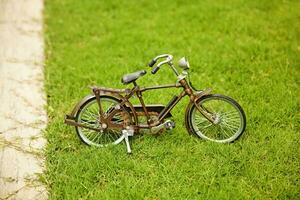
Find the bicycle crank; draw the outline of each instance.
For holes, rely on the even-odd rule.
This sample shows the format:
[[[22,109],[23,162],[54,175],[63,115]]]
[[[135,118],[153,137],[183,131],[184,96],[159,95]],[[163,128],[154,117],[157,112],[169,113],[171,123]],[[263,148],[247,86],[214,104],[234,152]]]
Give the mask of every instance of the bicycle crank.
[[[150,129],[152,134],[156,134],[157,133],[164,128],[168,129],[166,130],[170,130],[174,128],[175,128],[175,122],[171,121],[172,120],[168,120],[163,123],[157,126],[153,127]]]

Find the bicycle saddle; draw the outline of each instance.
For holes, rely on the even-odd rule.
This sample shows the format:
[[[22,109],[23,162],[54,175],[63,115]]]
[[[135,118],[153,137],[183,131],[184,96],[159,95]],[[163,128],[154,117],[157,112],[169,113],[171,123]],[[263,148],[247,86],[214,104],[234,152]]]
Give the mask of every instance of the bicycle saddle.
[[[122,77],[121,82],[124,84],[128,84],[135,81],[140,77],[144,76],[146,73],[146,71],[144,70],[140,70],[142,71],[138,71],[133,73],[127,74]]]

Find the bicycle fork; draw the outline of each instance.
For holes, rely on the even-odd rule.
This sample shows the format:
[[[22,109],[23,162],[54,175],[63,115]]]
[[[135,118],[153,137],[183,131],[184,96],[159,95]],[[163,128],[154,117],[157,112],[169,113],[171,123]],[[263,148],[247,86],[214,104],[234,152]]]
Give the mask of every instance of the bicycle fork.
[[[198,98],[193,100],[193,102],[196,108],[205,118],[211,122],[211,123],[216,124],[218,120],[218,117],[213,114],[208,110],[202,106],[197,104],[197,100],[204,96],[208,95],[209,93],[210,95],[211,89],[209,88],[204,91],[201,91],[201,94],[200,92]]]

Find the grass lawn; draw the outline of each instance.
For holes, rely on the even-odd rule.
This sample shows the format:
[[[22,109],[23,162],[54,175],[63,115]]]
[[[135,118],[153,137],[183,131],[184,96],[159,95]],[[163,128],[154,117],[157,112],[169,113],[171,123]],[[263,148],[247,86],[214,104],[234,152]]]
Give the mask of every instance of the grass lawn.
[[[50,199],[300,199],[300,156],[299,143],[300,103],[299,99],[300,61],[300,1],[259,0],[247,1],[238,0],[196,1],[163,0],[141,1],[103,1],[47,0],[45,12],[46,70],[46,89],[48,97],[48,107],[49,123],[46,133],[48,144],[46,151],[47,161],[47,171],[43,179],[50,190]],[[235,143],[227,145],[204,141],[188,134],[184,126],[184,114],[187,98],[172,111],[177,126],[173,131],[157,136],[144,135],[132,141],[133,155],[128,156],[124,145],[101,149],[85,146],[78,138],[73,127],[66,126],[63,122],[64,115],[70,112],[75,103],[91,92],[86,86],[95,85],[120,88],[124,87],[120,80],[123,74],[138,70],[147,69],[149,73],[137,82],[145,86],[175,82],[176,78],[167,67],[161,69],[154,77],[145,65],[152,57],[163,53],[172,53],[177,60],[182,56],[187,56],[193,71],[191,75],[195,86],[199,88],[213,87],[215,93],[223,93],[236,99],[243,107],[247,116],[247,129],[243,136]],[[144,94],[146,103],[167,103],[177,90],[169,89]]]

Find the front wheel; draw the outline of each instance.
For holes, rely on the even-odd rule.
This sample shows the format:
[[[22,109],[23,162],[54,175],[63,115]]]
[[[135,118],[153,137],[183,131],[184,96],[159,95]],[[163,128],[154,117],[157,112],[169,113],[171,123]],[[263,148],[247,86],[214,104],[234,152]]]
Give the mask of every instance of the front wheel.
[[[211,116],[212,116],[213,122],[210,121],[205,117],[201,113],[194,104],[188,111],[187,116],[187,127],[190,132],[204,139],[220,143],[229,143],[239,138],[244,131],[246,126],[246,117],[244,112],[241,106],[233,99],[229,97],[222,95],[217,94],[205,96],[199,99],[196,103]]]

